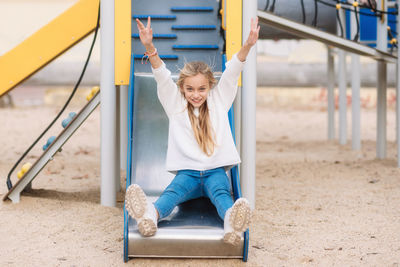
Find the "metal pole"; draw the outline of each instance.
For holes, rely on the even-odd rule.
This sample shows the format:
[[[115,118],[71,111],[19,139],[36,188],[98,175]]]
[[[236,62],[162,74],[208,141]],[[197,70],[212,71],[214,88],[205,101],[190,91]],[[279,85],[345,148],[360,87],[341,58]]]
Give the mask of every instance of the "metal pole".
[[[116,165],[116,158],[120,156],[117,152],[117,142],[116,119],[117,112],[116,107],[116,90],[114,80],[114,0],[104,0],[100,2],[101,6],[101,26],[100,30],[101,44],[101,76],[100,81],[101,91],[101,205],[108,206],[116,206],[116,186],[115,179],[120,167]]]
[[[361,136],[360,116],[361,112],[360,111],[360,104],[361,106],[360,99],[360,56],[356,54],[352,54],[351,57],[351,68],[352,99],[352,150],[361,150],[361,141],[360,134]],[[355,36],[357,32],[357,28],[356,17],[358,14],[354,12],[350,19],[350,24],[351,40]]]
[[[399,52],[399,48],[397,48],[397,55],[396,76],[396,130],[397,150],[397,165],[400,169],[400,62],[399,58],[400,54]],[[397,25],[396,29],[399,34],[400,28],[400,16],[398,13],[397,18]],[[397,4],[400,8],[400,0],[397,0]],[[396,37],[399,42],[399,35],[398,33]]]
[[[377,74],[378,79],[377,86],[377,145],[376,150],[377,158],[382,159],[386,157],[386,105],[387,83],[387,67],[385,61],[378,61]],[[382,19],[378,18],[377,23],[377,49],[386,52],[387,50],[387,16],[384,14],[382,14]],[[381,1],[377,1],[377,8],[380,10],[387,10],[387,0],[383,0]]]
[[[335,109],[334,88],[335,84],[334,63],[333,49],[331,47],[327,46],[327,79],[327,96],[328,104],[327,102],[328,108],[328,139],[330,140],[335,138]]]
[[[338,76],[339,98],[339,142],[342,146],[347,143],[347,97],[346,90],[347,92],[346,73],[346,54],[344,50],[340,49],[338,53]],[[345,37],[345,19],[344,10],[339,11],[343,27],[344,35]]]
[[[120,88],[120,166],[121,170],[126,170],[127,162],[126,163],[127,157],[127,146],[128,138],[127,134],[128,130],[128,115],[127,117],[128,111],[128,88],[130,88],[126,85],[121,85]]]
[[[256,174],[255,170],[256,158],[256,136],[255,132],[256,126],[256,53],[256,47],[251,49],[251,50],[247,58],[247,61],[243,71],[242,110],[242,121],[241,152],[242,158],[241,171],[242,175],[241,180],[241,186],[243,194],[249,201],[254,210],[255,204],[255,178]],[[249,33],[251,18],[256,19],[257,9],[257,0],[248,0],[243,6],[243,41],[245,41]]]
[[[120,177],[121,171],[120,164],[121,166],[120,159],[120,125],[121,121],[120,116],[120,86],[116,86],[116,115],[115,119],[116,125],[115,124],[116,132],[116,150],[117,156],[115,159],[115,167],[116,165],[115,174],[115,188],[116,192],[120,192],[121,188]]]

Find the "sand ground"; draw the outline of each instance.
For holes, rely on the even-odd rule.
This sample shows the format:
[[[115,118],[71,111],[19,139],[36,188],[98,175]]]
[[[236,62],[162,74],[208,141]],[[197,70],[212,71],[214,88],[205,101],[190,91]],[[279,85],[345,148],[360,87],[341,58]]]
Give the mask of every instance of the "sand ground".
[[[400,169],[396,167],[395,122],[394,110],[389,102],[387,159],[375,160],[376,117],[372,92],[365,90],[364,101],[371,94],[367,104],[363,106],[361,123],[362,147],[361,151],[352,151],[350,138],[347,145],[340,146],[336,140],[326,141],[326,101],[323,90],[317,88],[296,90],[292,89],[259,88],[257,102],[257,135],[256,206],[250,231],[250,249],[248,262],[244,263],[239,260],[217,260],[135,259],[124,264],[122,258],[123,203],[124,193],[119,193],[117,207],[104,207],[100,205],[100,112],[98,108],[57,155],[42,171],[33,183],[33,190],[22,197],[20,203],[0,202],[0,266],[303,266],[400,266]],[[5,177],[17,158],[35,138],[59,110],[59,106],[45,104],[0,108],[0,198],[6,193]],[[28,160],[33,161],[41,154],[40,146],[32,151]],[[53,135],[61,131],[59,126],[54,128]],[[124,189],[124,178],[122,174],[121,182]],[[351,124],[349,112],[349,129]]]

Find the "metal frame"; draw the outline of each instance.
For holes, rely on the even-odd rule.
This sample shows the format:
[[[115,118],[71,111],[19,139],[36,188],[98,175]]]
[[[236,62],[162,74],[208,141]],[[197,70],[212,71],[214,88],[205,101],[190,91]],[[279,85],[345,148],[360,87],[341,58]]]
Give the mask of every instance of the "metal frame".
[[[101,48],[101,76],[100,81],[102,106],[101,107],[101,205],[115,207],[116,201],[117,181],[119,184],[120,175],[119,156],[119,136],[117,136],[117,127],[120,126],[116,123],[118,114],[117,109],[117,94],[114,79],[114,6],[114,0],[100,1],[101,9],[101,21],[100,26]]]
[[[31,182],[53,157],[61,148],[64,144],[73,134],[100,103],[100,93],[97,93],[82,109],[71,121],[68,125],[57,137],[49,146],[41,156],[26,173],[12,188],[4,197],[3,200],[10,199],[14,203],[18,203],[20,200],[20,194]]]
[[[312,27],[308,26],[271,14],[271,13],[258,10],[256,15],[260,18],[260,22],[266,23],[270,26],[289,32],[300,37],[316,40],[335,47],[357,54],[364,56],[371,57],[377,60],[381,60],[385,61],[389,63],[396,63],[396,57],[388,53],[360,44],[354,42],[334,35],[317,29]]]
[[[361,150],[361,128],[360,119],[361,115],[360,108],[361,108],[360,101],[360,85],[361,81],[360,74],[360,56],[356,54],[351,54],[351,76],[352,98],[352,150]],[[360,16],[356,13],[351,14],[350,21],[350,27],[351,39],[357,32],[356,16]],[[351,2],[355,2],[354,0]]]

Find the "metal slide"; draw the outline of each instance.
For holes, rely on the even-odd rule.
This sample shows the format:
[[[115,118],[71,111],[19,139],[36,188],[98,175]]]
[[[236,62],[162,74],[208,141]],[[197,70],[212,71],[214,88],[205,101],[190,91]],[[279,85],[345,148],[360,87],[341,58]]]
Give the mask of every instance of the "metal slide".
[[[98,92],[81,110],[71,121],[65,128],[48,147],[32,166],[25,174],[9,191],[3,198],[3,201],[10,199],[13,203],[17,203],[20,201],[20,197],[21,193],[31,182],[45,166],[62,147],[64,144],[73,134],[89,116],[100,103],[100,93]]]
[[[158,99],[156,89],[156,84],[149,65],[140,63],[144,50],[139,40],[135,23],[133,23],[133,45],[130,83],[129,92],[127,178],[127,186],[134,183],[139,184],[151,200],[155,200],[173,179],[174,175],[166,171],[165,164],[168,136],[168,119]],[[201,198],[184,203],[175,208],[172,214],[158,223],[159,228],[155,236],[145,238],[140,235],[135,221],[124,210],[124,260],[126,261],[131,257],[172,257],[195,258],[240,258],[247,261],[248,231],[244,234],[239,246],[231,246],[223,242],[223,222],[219,217],[215,208],[207,198]],[[222,55],[223,40],[219,33],[220,23],[217,14],[219,8],[216,0],[187,0],[182,7],[182,1],[175,0],[165,1],[147,0],[145,5],[143,1],[133,0],[133,18],[145,19],[149,14],[152,18],[152,27],[155,34],[154,41],[161,57],[172,72],[176,74],[186,61],[203,60],[214,66],[214,70],[222,70],[223,62]],[[232,178],[233,197],[237,198],[241,196],[239,179],[236,168],[229,174]],[[152,8],[157,5],[157,15],[152,15]]]

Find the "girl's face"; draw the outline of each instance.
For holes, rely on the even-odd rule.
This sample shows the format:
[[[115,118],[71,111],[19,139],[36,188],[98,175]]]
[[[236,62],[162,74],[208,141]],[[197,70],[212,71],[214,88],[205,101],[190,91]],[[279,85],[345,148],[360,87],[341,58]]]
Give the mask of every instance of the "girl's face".
[[[184,82],[183,83],[183,93],[187,101],[197,108],[201,106],[207,99],[208,93],[210,89],[209,81],[208,80],[203,74],[199,73],[197,75],[185,78]]]

